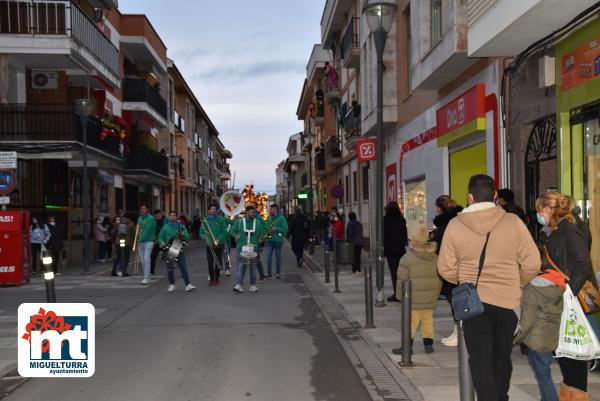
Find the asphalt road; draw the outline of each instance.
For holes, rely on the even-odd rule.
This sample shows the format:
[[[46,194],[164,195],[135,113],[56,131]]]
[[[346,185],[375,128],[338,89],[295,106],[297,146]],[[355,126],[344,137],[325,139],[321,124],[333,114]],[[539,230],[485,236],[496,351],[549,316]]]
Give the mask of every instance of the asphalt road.
[[[69,401],[124,400],[203,400],[226,401],[249,400],[273,401],[335,400],[346,401],[371,399],[346,355],[303,283],[302,276],[310,273],[296,267],[288,247],[284,251],[284,273],[282,279],[259,284],[259,293],[232,293],[234,278],[224,278],[220,287],[208,288],[205,251],[197,241],[189,247],[187,257],[192,281],[199,289],[189,293],[183,292],[183,282],[177,277],[177,291],[168,294],[164,266],[159,267],[162,277],[155,278],[151,286],[142,288],[139,277],[116,278],[99,275],[90,276],[64,275],[58,278],[58,300],[68,302],[92,302],[97,309],[96,374],[90,379],[30,379],[2,400],[25,401],[39,399]],[[46,301],[42,285],[39,281],[28,289],[0,288],[0,311],[16,314],[16,308],[20,302]]]

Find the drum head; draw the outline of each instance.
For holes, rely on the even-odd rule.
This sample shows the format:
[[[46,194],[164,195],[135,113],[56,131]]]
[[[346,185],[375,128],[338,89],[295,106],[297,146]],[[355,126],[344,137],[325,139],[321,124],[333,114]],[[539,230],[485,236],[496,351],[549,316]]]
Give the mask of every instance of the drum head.
[[[224,214],[230,217],[238,215],[244,211],[245,207],[245,201],[241,193],[235,190],[231,190],[226,192],[221,196],[220,201],[220,207]]]

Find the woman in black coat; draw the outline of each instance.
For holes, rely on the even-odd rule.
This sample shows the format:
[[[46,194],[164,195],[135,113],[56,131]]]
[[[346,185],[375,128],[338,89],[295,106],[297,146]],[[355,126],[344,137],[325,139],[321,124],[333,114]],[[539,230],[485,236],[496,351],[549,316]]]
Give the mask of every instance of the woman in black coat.
[[[574,295],[578,294],[586,280],[592,279],[593,269],[585,238],[577,227],[575,219],[571,212],[574,207],[572,199],[558,192],[549,192],[542,195],[536,202],[537,218],[539,223],[544,226],[542,230],[547,236],[546,248],[551,259],[562,272],[569,277],[569,285]],[[557,358],[563,377],[563,383],[560,390],[561,396],[582,392],[587,393],[587,379],[588,375],[587,362],[568,358]],[[570,399],[575,399],[572,395]]]
[[[387,298],[389,302],[395,302],[399,301],[396,296],[396,291],[397,271],[401,257],[406,253],[406,247],[408,240],[407,226],[406,221],[401,212],[397,202],[393,201],[388,203],[385,209],[385,215],[383,221],[384,231],[383,235],[384,249],[384,256],[386,257],[391,276],[392,283],[394,294]]]
[[[301,267],[303,262],[303,253],[309,233],[309,220],[298,210],[296,210],[294,217],[290,220],[288,234],[291,238],[291,243],[292,249],[296,257],[298,267]]]

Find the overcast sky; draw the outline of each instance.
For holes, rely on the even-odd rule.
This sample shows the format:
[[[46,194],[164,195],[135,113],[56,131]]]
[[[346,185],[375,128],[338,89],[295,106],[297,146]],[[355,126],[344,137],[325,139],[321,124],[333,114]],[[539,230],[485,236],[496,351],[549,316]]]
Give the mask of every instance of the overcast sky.
[[[191,0],[119,0],[119,7],[122,13],[145,13],[168,48],[168,57],[174,60],[198,99],[219,131],[221,140],[233,153],[232,170],[236,172],[236,188],[252,182],[259,191],[275,192],[275,169],[278,163],[286,157],[285,149],[290,135],[301,130],[302,126],[295,115],[310,53],[314,44],[320,42],[320,22],[325,0],[231,0],[225,1]]]

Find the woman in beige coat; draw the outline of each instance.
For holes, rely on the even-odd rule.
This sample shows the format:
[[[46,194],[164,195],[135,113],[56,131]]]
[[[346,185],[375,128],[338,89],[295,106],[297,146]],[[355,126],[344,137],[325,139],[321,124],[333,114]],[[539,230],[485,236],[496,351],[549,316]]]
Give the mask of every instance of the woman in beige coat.
[[[433,353],[434,328],[433,313],[438,301],[442,283],[437,271],[436,242],[429,243],[429,232],[425,226],[421,225],[416,228],[411,236],[408,252],[401,258],[398,273],[397,288],[402,288],[402,281],[410,279],[412,283],[412,290],[411,337],[414,341],[419,325],[420,327],[426,353]]]

